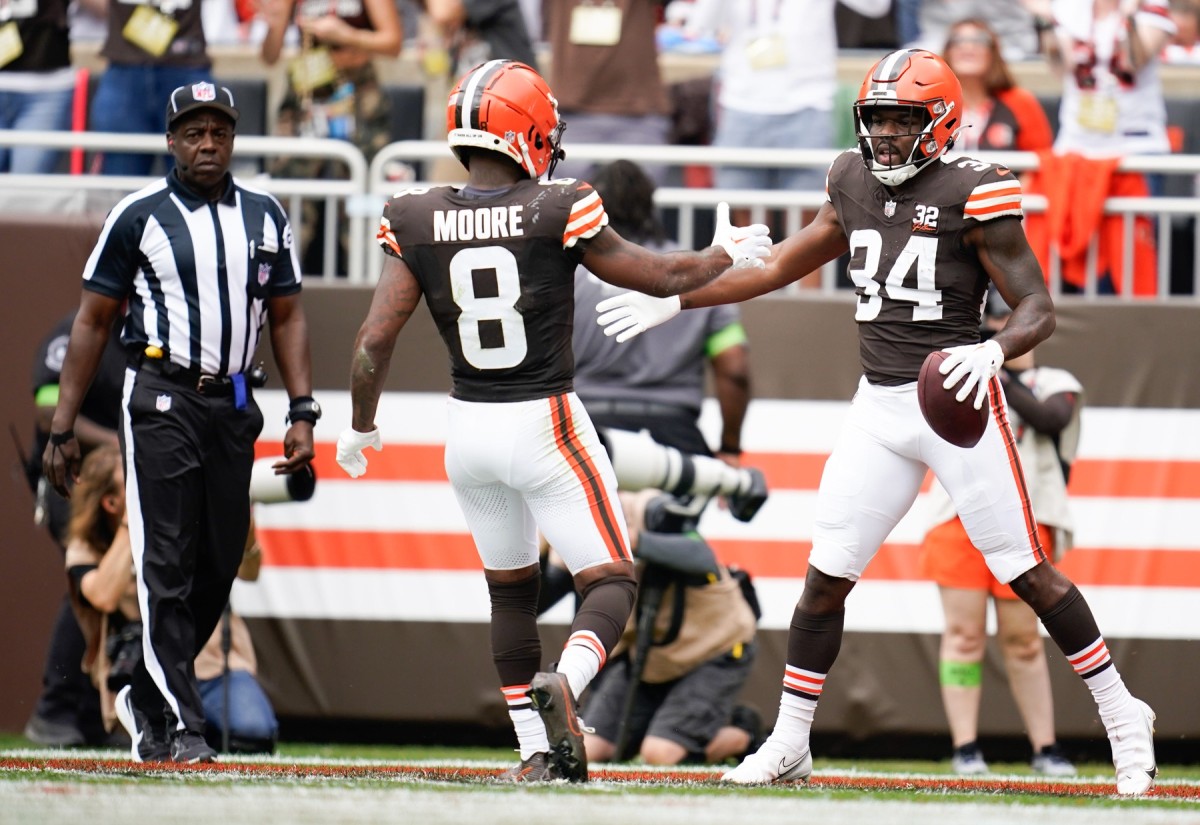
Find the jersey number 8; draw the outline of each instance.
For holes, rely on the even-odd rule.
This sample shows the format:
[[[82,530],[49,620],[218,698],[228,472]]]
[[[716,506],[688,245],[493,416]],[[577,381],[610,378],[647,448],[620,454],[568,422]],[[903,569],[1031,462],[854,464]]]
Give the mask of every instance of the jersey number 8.
[[[462,310],[457,322],[463,356],[468,363],[479,370],[495,370],[516,367],[525,359],[528,349],[524,319],[515,308],[521,294],[517,259],[510,250],[497,246],[464,248],[451,259],[449,269],[453,301]],[[482,340],[482,328],[499,323],[501,346],[485,346]],[[476,283],[489,284],[495,282],[495,294],[480,298],[476,293]]]

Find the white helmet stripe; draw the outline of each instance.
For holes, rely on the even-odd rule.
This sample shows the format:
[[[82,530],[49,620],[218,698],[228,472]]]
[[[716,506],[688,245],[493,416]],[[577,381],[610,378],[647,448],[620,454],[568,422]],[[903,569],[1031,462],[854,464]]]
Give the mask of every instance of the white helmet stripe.
[[[456,109],[456,127],[461,128],[480,128],[478,121],[478,113],[483,92],[495,71],[502,65],[512,61],[497,59],[486,62],[473,71],[464,81]]]
[[[913,51],[905,49],[893,52],[881,60],[871,78],[873,84],[872,91],[884,90],[887,85],[898,80],[901,70],[907,63],[909,58]]]

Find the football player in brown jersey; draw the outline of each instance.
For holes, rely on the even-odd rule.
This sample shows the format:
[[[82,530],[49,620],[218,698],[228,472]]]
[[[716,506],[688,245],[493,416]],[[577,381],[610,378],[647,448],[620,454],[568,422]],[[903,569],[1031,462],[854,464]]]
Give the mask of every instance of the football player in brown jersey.
[[[603,665],[622,634],[634,600],[635,578],[613,469],[573,387],[574,271],[580,262],[605,281],[665,296],[701,286],[731,265],[759,265],[771,247],[766,227],[733,228],[720,219],[713,247],[697,252],[654,253],[626,241],[610,228],[602,200],[587,182],[543,179],[561,156],[558,106],[545,81],[530,66],[494,59],[468,72],[449,95],[448,142],[469,173],[467,186],[413,189],[394,195],[385,208],[378,237],[387,255],[372,304],[356,340],[351,367],[352,420],[337,442],[337,461],[354,478],[366,471],[365,447],[382,448],[375,414],[398,334],[424,295],[449,353],[453,387],[449,401],[445,469],[483,562],[491,604],[493,657],[520,745],[521,763],[507,774],[517,782],[556,778],[587,780],[586,755],[574,701]],[[539,582],[538,528],[566,562],[582,600],[555,672],[540,672],[542,654],[536,622]]]
[[[939,56],[920,50],[901,50],[885,56],[868,73],[854,107],[860,146],[836,158],[828,174],[827,201],[811,224],[777,245],[764,269],[730,271],[699,290],[664,300],[628,292],[597,305],[607,333],[627,337],[686,308],[740,301],[778,289],[850,251],[863,373],[844,428],[823,472],[805,587],[792,618],[779,715],[771,738],[724,779],[747,784],[804,780],[811,772],[810,729],[816,705],[841,645],[845,599],[886,537],[913,504],[928,467],[951,495],[973,544],[983,552],[989,568],[1035,610],[1049,634],[1091,690],[1111,742],[1118,794],[1139,795],[1151,789],[1157,771],[1152,740],[1154,712],[1124,686],[1086,601],[1072,582],[1045,560],[996,374],[1004,361],[1030,349],[1054,331],[1054,310],[1037,262],[1021,230],[1021,185],[1007,169],[971,159],[946,157],[961,123],[962,95],[959,82]],[[926,355],[939,348],[950,352],[941,369],[948,389],[967,376],[956,398],[977,408],[991,392],[991,421],[977,446],[961,449],[937,437],[919,412],[916,380]],[[1008,326],[985,343],[978,342],[982,300],[990,278],[1013,311]]]

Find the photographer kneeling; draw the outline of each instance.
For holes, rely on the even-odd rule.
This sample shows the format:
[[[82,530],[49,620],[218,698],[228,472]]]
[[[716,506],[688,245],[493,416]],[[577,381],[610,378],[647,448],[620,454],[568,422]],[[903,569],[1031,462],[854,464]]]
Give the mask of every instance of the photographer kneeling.
[[[66,567],[70,583],[72,606],[88,646],[82,665],[101,693],[101,708],[105,729],[112,731],[115,727],[117,694],[128,686],[135,666],[142,657],[141,621],[125,507],[124,474],[120,451],[115,446],[102,446],[92,451],[83,461],[78,482],[71,496],[71,514],[67,534]],[[209,726],[205,736],[216,749],[221,745],[223,720],[229,718],[229,751],[247,753],[273,752],[279,728],[271,704],[255,678],[255,657],[247,627],[240,617],[228,613],[229,649],[227,678],[222,640],[222,622],[194,661],[198,684]],[[238,577],[248,580],[257,578],[261,552],[255,540],[252,523]]]

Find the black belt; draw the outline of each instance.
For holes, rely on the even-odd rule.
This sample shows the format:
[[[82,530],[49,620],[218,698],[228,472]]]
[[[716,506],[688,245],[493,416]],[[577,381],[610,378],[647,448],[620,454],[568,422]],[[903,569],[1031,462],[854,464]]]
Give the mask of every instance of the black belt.
[[[648,401],[622,400],[589,400],[583,399],[584,406],[590,415],[639,416],[681,416],[694,417],[698,411],[685,406]]]
[[[166,380],[210,397],[224,397],[233,396],[235,392],[234,384],[231,377],[203,373],[198,370],[185,368],[164,359],[154,359],[139,355],[136,359],[137,366]]]

